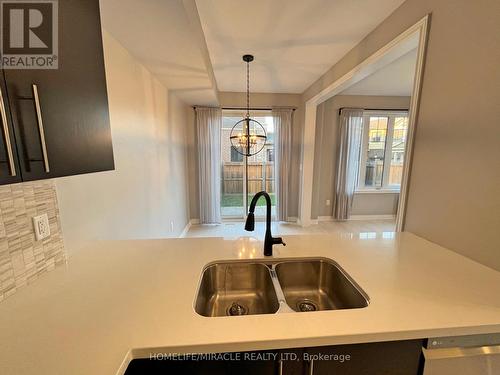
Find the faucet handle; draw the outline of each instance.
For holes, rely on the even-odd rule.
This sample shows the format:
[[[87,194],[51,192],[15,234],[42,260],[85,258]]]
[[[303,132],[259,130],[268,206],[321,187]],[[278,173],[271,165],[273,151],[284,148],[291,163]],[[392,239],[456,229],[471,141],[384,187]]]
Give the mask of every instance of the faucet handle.
[[[284,242],[282,237],[276,237],[274,238],[273,239],[273,244],[283,244],[281,245],[286,246],[286,243]]]

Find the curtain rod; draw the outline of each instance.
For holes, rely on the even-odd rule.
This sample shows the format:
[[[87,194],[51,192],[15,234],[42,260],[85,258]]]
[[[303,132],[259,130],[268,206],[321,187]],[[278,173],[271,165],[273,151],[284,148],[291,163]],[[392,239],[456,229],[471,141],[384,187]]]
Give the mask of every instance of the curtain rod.
[[[248,109],[251,111],[267,110],[271,111],[273,108],[269,107],[262,107],[258,108],[256,107],[252,107]],[[225,110],[247,110],[247,108],[245,107],[223,107],[220,109]],[[293,111],[294,111],[298,108],[296,107],[279,106],[275,107],[276,108],[290,109]],[[194,110],[195,109],[200,106],[193,106]]]
[[[338,112],[340,116],[342,110],[345,109],[349,108],[356,109],[360,109],[364,111],[395,111],[404,112],[404,111],[408,112],[409,110],[410,109],[400,108],[396,109],[392,108],[359,108],[345,107],[341,107]]]
[[[248,108],[238,107],[222,107],[223,110],[245,110]],[[259,108],[253,107],[255,108],[249,108],[250,111],[267,110],[272,111],[273,108],[269,108],[263,107]],[[277,108],[290,109],[293,111],[297,110],[296,109],[296,107],[278,106],[280,107],[274,107]]]

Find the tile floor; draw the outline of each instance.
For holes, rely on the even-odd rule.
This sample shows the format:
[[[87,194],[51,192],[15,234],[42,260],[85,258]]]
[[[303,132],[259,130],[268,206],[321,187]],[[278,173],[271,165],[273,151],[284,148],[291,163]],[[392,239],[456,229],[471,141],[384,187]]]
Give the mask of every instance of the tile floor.
[[[273,235],[289,235],[312,234],[345,233],[352,233],[361,237],[368,238],[375,238],[379,237],[390,238],[394,237],[395,224],[395,220],[353,220],[345,222],[320,222],[305,228],[293,223],[272,223],[272,231]],[[186,237],[213,237],[236,238],[246,236],[263,237],[265,232],[265,222],[255,222],[255,231],[251,233],[244,230],[244,222],[225,222],[219,225],[193,225],[188,232]]]

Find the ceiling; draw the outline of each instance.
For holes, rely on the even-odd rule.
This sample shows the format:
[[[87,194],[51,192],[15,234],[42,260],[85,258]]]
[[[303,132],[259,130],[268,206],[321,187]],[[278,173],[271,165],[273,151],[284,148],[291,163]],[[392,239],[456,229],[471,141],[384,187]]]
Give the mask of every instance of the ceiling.
[[[339,95],[372,95],[395,96],[411,96],[413,85],[417,55],[417,49],[415,48],[399,58],[341,92]]]
[[[245,66],[241,59],[242,54],[250,53],[255,55],[255,60],[251,65],[251,92],[300,93],[304,91],[398,7],[405,0],[251,0],[195,0],[219,91],[245,92]]]
[[[113,35],[125,48],[171,91],[173,91],[184,101],[191,104],[210,105],[217,104],[216,89],[215,83],[211,77],[212,72],[210,64],[204,56],[200,41],[196,34],[196,28],[186,8],[187,1],[177,0],[150,0],[146,1],[128,0],[100,0],[101,14],[103,28]],[[200,34],[202,35],[201,25]]]
[[[188,104],[207,105],[218,105],[218,91],[245,92],[245,65],[240,58],[244,53],[255,54],[255,60],[251,65],[251,75],[250,88],[252,92],[273,93],[302,93],[405,0],[216,0],[100,0],[103,28],[110,33],[142,64],[166,86]],[[404,88],[393,86],[392,92],[403,92]]]

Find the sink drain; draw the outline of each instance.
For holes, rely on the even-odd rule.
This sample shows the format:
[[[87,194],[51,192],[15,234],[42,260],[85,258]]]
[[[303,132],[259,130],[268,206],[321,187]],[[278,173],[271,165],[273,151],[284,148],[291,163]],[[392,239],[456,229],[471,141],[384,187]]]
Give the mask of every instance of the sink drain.
[[[245,315],[248,313],[248,309],[244,306],[235,302],[233,302],[231,306],[227,308],[227,315],[232,316],[236,316]]]
[[[298,310],[302,312],[317,311],[318,309],[316,304],[310,300],[302,300],[298,302],[297,305]]]

